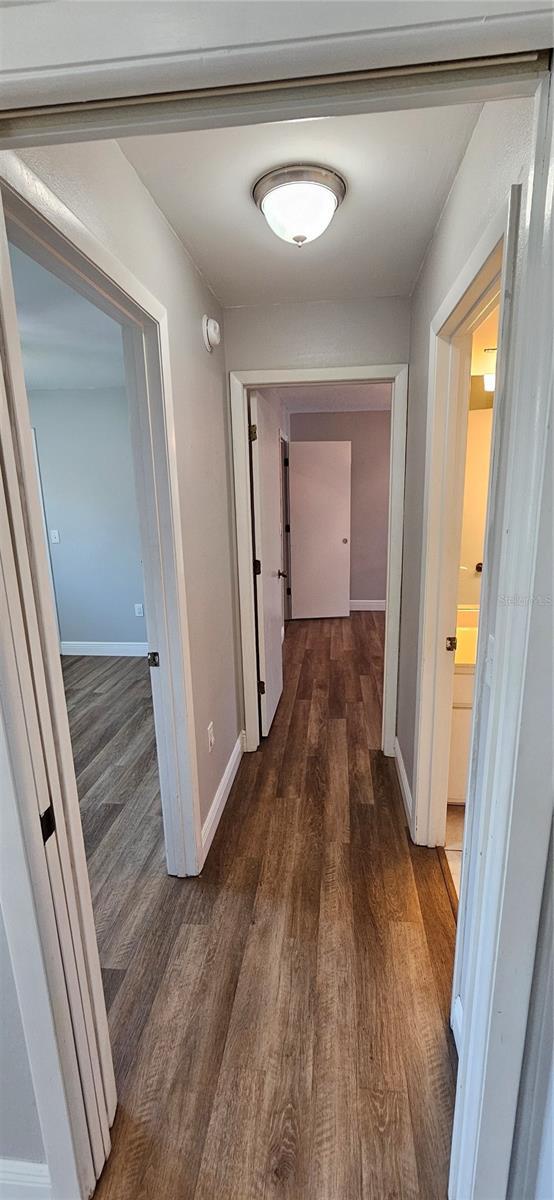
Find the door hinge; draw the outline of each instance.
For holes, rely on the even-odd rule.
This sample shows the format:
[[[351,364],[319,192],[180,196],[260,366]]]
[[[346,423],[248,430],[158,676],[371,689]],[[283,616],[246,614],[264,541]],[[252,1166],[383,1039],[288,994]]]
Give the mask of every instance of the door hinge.
[[[149,667],[159,667],[160,663],[159,656],[159,652],[155,651],[147,653],[147,660]]]
[[[254,442],[257,438],[258,434],[257,433],[257,425],[254,423],[249,425],[249,438],[250,442]]]
[[[290,524],[288,523],[286,524],[285,525],[285,531],[286,533],[290,533]]]
[[[258,559],[254,559],[254,574],[257,576],[261,575],[261,561]]]
[[[287,456],[285,456],[283,462],[284,460],[284,466],[287,467],[289,466],[289,457]]]
[[[446,650],[451,652],[455,652],[457,648],[457,636],[448,636],[446,639]]]
[[[265,683],[263,680],[258,680],[258,692],[260,695],[264,695],[266,690]]]
[[[54,832],[56,828],[54,812],[52,804],[50,804],[48,808],[40,815],[40,819],[43,842],[46,843]]]
[[[291,587],[287,587],[286,589],[286,593],[289,597],[292,593],[291,592]]]

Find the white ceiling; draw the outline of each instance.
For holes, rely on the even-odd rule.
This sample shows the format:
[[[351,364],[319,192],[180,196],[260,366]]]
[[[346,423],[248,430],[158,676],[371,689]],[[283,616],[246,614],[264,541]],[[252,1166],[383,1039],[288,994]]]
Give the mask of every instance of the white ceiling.
[[[307,300],[353,300],[379,296],[407,296],[411,292],[429,242],[480,111],[478,104],[370,114],[125,139],[119,143],[224,306]],[[266,170],[293,161],[320,163],[337,169],[347,179],[348,193],[325,235],[301,248],[279,241],[271,231],[251,198],[252,185]]]
[[[10,244],[10,254],[26,383],[29,390],[82,389],[125,386],[121,329],[117,323],[87,300],[16,247]]]
[[[290,413],[317,413],[336,412],[381,411],[391,409],[391,383],[334,382],[330,383],[284,385],[257,389],[266,397],[278,405],[282,405]]]

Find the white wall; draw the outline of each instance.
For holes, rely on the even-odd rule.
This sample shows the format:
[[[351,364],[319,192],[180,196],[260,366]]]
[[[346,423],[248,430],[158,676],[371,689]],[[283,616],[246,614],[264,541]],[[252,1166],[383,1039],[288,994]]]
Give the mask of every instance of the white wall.
[[[308,302],[232,308],[225,309],[225,354],[228,369],[237,371],[264,368],[315,368],[407,362],[409,343],[410,302],[402,298],[378,298],[362,302]]]
[[[386,583],[391,411],[368,411],[363,412],[310,413],[293,413],[290,418],[291,440],[326,441],[350,441],[352,449],[351,480],[351,549],[350,602],[384,605],[386,594]]]
[[[99,142],[25,151],[20,157],[102,242],[167,308],[176,426],[176,439],[191,649],[191,664],[201,811],[206,816],[240,730],[236,640],[236,600],[233,553],[233,512],[229,456],[229,425],[223,347],[209,355],[202,344],[201,319],[205,311],[222,320],[218,302],[115,142]],[[207,726],[213,719],[216,739],[213,752],[208,755]]]
[[[421,569],[430,324],[439,307],[489,223],[507,199],[510,186],[527,178],[533,146],[533,102],[529,100],[507,100],[484,105],[431,243],[413,296],[409,359],[409,381],[402,598],[399,671],[397,732],[409,782],[413,783],[417,658]]]
[[[47,527],[59,531],[59,544],[49,543],[62,647],[64,643],[146,643],[146,619],[134,616],[134,603],[144,603],[141,551],[126,389],[93,389],[86,390],[34,391],[29,393],[31,418],[35,431]]]
[[[12,1159],[30,1162],[45,1162],[46,1160],[19,1006],[3,918],[0,911],[0,1159]]]

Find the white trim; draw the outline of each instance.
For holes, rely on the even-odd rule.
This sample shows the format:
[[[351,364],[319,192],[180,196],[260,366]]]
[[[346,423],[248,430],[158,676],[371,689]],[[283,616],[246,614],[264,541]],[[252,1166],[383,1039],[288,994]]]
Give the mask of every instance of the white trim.
[[[6,114],[0,121],[0,146],[7,147],[170,133],[199,129],[425,107],[441,104],[473,103],[534,94],[539,70],[532,53],[537,48],[551,46],[551,26],[545,9],[527,13],[523,24],[520,13],[437,22],[323,35],[193,50],[177,48],[168,53],[59,65],[46,72],[43,68],[10,73],[10,93],[19,109],[30,104],[62,106],[35,116]],[[506,61],[506,53],[530,52],[531,62]],[[64,112],[65,101],[87,101],[83,111]],[[113,108],[105,103],[98,109],[91,97],[108,100],[119,98]],[[291,63],[294,76],[288,80],[282,64]],[[125,94],[143,99],[125,104]],[[464,69],[468,59],[478,69]],[[421,64],[437,64],[426,71]],[[156,93],[151,104],[147,93]],[[241,83],[254,81],[241,90]]]
[[[70,1120],[76,1131],[75,1154],[82,1195],[92,1193],[88,1175],[98,1176],[110,1149],[109,1127],[115,1115],[116,1089],[82,830],[61,665],[57,625],[49,581],[13,288],[3,218],[0,212],[0,266],[2,273],[3,368],[6,373],[9,411],[2,421],[3,466],[18,569],[10,574],[8,600],[14,611],[20,603],[28,632],[15,638],[18,675],[27,672],[24,696],[26,722],[37,725],[32,741],[20,746],[14,772],[32,765],[33,774],[43,783],[41,807],[21,818],[30,824],[52,799],[57,835],[49,840],[46,852],[65,981],[55,994],[55,1020],[62,1022],[69,1003],[72,1025],[65,1042],[78,1051],[79,1093],[72,1096]],[[14,154],[1,156],[2,196],[10,225],[32,254],[59,274],[123,326],[126,366],[134,364],[138,411],[131,421],[135,459],[142,483],[141,536],[144,531],[144,507],[148,507],[148,554],[159,556],[156,596],[146,595],[149,629],[153,628],[162,668],[151,674],[155,713],[163,704],[163,738],[158,750],[168,869],[173,874],[197,874],[201,858],[201,832],[190,673],[190,661],[167,318],[166,310],[75,216]],[[61,1167],[46,1147],[53,1184],[68,1175],[72,1162],[67,1151]],[[73,1087],[72,1065],[66,1054],[61,1060],[65,1087]],[[67,1118],[58,1111],[60,1140],[67,1134]],[[65,1192],[77,1198],[80,1189],[72,1184]],[[86,1119],[80,1119],[84,1099]],[[12,705],[12,688],[5,703]],[[40,856],[46,859],[41,838]]]
[[[237,773],[244,750],[245,732],[241,731],[234,746],[206,818],[202,826],[202,839],[203,859],[202,866],[205,861],[214,837],[233,783]]]
[[[553,149],[551,78],[544,77],[537,94],[535,154],[530,173],[532,193],[522,215],[513,300],[512,336],[506,339],[508,353],[501,356],[499,385],[505,409],[503,453],[493,467],[491,490],[492,519],[504,536],[487,540],[483,562],[492,582],[480,611],[483,648],[478,649],[476,697],[479,719],[475,724],[468,801],[479,807],[472,825],[467,870],[462,869],[461,897],[466,896],[463,939],[457,937],[454,994],[462,997],[464,1018],[453,1132],[449,1195],[452,1200],[469,1200],[506,1195],[509,1173],[552,816],[552,795],[547,776],[534,788],[531,806],[527,789],[518,786],[519,766],[526,758],[521,740],[527,671],[531,607],[497,603],[501,596],[533,595],[552,397]],[[508,652],[484,656],[489,642]]]
[[[351,612],[356,611],[386,611],[386,600],[370,601],[357,601],[351,600],[349,606]]]
[[[463,1026],[463,1009],[461,997],[458,994],[455,998],[451,1013],[451,1027],[458,1053],[460,1056],[462,1049],[462,1044],[463,1040],[462,1036]]]
[[[126,656],[145,657],[148,652],[148,642],[82,642],[62,641],[60,647],[61,655],[90,656],[112,656],[117,657]]]
[[[405,458],[407,411],[407,387],[408,369],[406,364],[373,364],[368,366],[303,369],[264,369],[244,371],[230,370],[230,385],[239,597],[245,730],[248,751],[255,751],[259,744],[259,730],[255,617],[252,565],[253,557],[248,433],[248,389],[289,384],[356,381],[361,382],[388,382],[392,383],[391,462],[389,494],[387,584],[384,674],[382,749],[391,757],[394,751],[398,670]]]
[[[152,681],[168,872],[177,875],[197,874],[201,855],[201,828],[183,548],[167,311],[162,304],[103,243],[53,194],[13,152],[0,158],[0,176],[7,218],[23,247],[122,325],[126,372],[137,396],[130,419],[134,462],[141,486],[136,489],[144,560],[147,555],[151,570],[145,570],[146,605],[149,645],[160,652],[160,670],[152,674]],[[67,723],[61,673],[53,682],[57,723]],[[65,770],[70,782],[74,772],[68,729],[63,739]],[[55,657],[59,660],[59,644],[48,643],[50,671]],[[28,502],[33,502],[32,490],[27,479]]]
[[[0,1159],[0,1200],[53,1200],[51,1188],[50,1174],[47,1164],[7,1159]]]
[[[80,1200],[91,1193],[95,1177],[83,1090],[76,1050],[49,872],[38,816],[48,802],[46,774],[35,772],[30,740],[40,736],[36,719],[28,722],[25,701],[32,686],[29,667],[17,660],[16,645],[25,642],[25,630],[20,603],[9,604],[14,594],[9,582],[16,574],[2,478],[0,477],[0,607],[5,618],[0,625],[0,812],[2,835],[0,842],[0,903],[25,1039],[44,1148],[52,1180],[59,1195],[74,1196]],[[4,382],[0,371],[0,424],[4,450]]]
[[[413,800],[402,754],[398,740],[395,736],[394,743],[394,760],[401,792],[409,829],[411,832],[413,817]]]

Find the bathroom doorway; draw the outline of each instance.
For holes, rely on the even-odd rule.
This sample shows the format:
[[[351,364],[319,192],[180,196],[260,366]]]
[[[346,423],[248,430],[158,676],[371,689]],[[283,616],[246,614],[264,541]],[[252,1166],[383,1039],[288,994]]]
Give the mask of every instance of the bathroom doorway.
[[[497,303],[471,333],[471,371],[465,442],[465,458],[457,596],[456,637],[447,794],[446,838],[442,862],[453,905],[456,911],[460,887],[467,788],[468,783],[476,661],[491,455],[493,412],[500,309]]]

